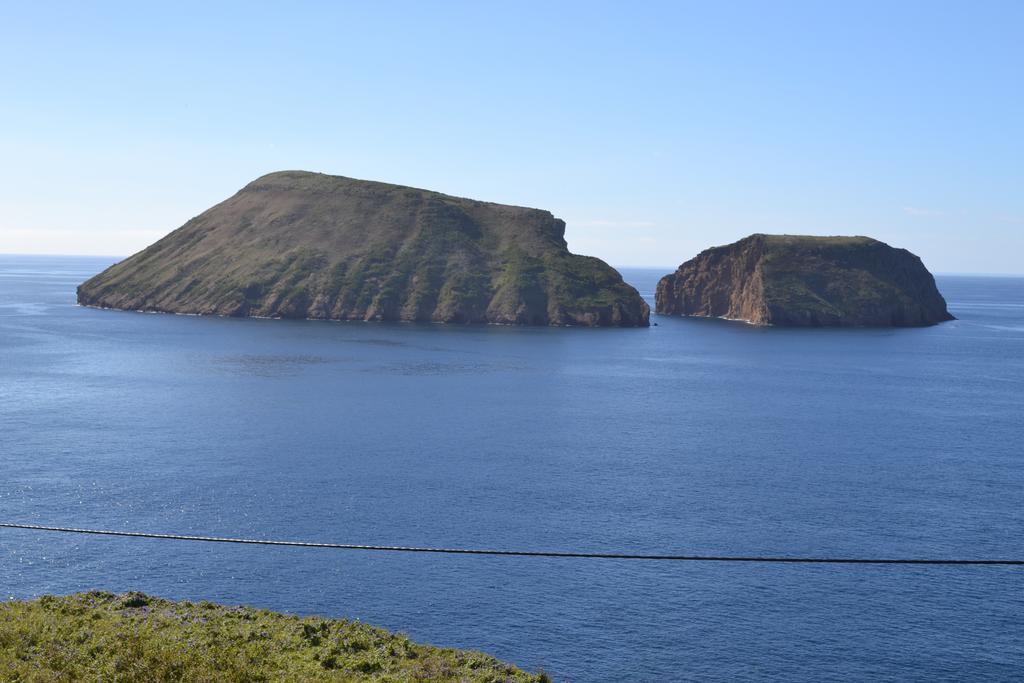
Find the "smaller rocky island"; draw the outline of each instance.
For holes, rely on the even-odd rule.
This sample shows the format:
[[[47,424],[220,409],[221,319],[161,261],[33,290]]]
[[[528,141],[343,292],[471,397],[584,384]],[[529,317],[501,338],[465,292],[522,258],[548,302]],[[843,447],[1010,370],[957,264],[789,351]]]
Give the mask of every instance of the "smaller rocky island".
[[[656,293],[656,313],[667,315],[713,317],[740,320],[756,325],[819,327],[832,326],[928,326],[953,319],[932,277],[918,256],[868,237],[808,236],[755,234],[733,244],[707,249],[659,281]]]

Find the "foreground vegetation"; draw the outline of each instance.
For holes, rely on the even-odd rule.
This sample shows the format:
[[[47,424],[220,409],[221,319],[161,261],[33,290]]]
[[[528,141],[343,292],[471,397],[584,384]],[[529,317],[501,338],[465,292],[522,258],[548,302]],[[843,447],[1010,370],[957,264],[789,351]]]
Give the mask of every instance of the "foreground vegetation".
[[[0,603],[0,681],[340,681],[363,680],[388,681],[548,681],[545,675],[531,675],[484,654],[416,644],[404,636],[356,622],[292,616],[246,607],[228,607],[206,602],[173,602],[136,593],[120,595],[94,592],[61,597],[45,596],[36,600]]]

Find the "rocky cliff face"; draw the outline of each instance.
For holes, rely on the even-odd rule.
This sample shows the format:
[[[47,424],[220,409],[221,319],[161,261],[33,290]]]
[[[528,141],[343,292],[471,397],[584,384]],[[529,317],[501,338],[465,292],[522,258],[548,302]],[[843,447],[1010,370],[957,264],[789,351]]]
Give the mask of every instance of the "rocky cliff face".
[[[656,310],[659,314],[716,317],[744,320],[757,325],[801,326],[923,326],[952,319],[931,275],[917,256],[867,237],[819,237],[757,234],[726,246],[709,249],[681,265],[677,271],[660,279],[656,294]]]
[[[263,176],[138,254],[115,265],[78,287],[80,304],[121,309],[221,315],[352,320],[386,320],[547,325],[648,326],[649,309],[634,288],[624,283],[619,273],[598,259],[570,254],[564,239],[565,223],[545,211],[469,200],[412,188],[304,172],[281,172]]]

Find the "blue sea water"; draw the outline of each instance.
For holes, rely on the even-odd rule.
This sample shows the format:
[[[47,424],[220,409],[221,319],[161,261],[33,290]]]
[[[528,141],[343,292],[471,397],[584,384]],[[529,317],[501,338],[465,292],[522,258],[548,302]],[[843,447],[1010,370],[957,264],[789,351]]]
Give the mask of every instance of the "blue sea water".
[[[709,554],[990,558],[1024,557],[1024,278],[939,277],[937,282],[959,320],[931,328],[887,330],[765,330],[723,321],[656,317],[650,329],[554,329],[220,319],[93,310],[74,306],[75,285],[110,264],[109,258],[0,257],[0,521],[182,533],[371,544]],[[65,535],[0,529],[0,588],[3,598],[99,589],[248,604],[292,612],[356,618],[435,644],[479,649],[566,681],[677,680],[1020,680],[1024,675],[1024,569],[1009,567],[810,566],[440,556],[237,546]],[[649,300],[661,271],[623,271]]]

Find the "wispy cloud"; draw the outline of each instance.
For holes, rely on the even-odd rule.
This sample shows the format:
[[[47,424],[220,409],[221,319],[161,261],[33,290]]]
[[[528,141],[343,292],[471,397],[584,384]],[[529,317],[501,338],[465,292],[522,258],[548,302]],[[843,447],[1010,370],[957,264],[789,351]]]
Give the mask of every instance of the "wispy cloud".
[[[902,210],[907,215],[918,217],[938,217],[946,215],[944,211],[917,207],[908,206],[904,206]]]

